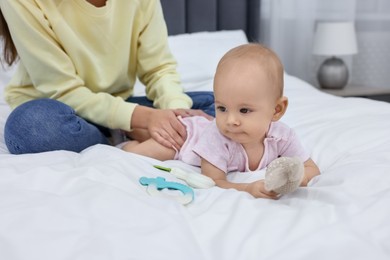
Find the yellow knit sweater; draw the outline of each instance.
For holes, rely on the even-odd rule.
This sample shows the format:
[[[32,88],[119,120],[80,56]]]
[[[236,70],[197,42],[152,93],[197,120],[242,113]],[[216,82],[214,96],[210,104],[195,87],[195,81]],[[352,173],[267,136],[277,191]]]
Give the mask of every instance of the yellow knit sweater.
[[[179,76],[176,71],[176,62],[171,53],[167,44],[167,31],[159,0],[108,0],[105,6],[98,8],[90,4],[85,0],[0,0],[0,7],[9,27],[20,57],[18,70],[7,87],[5,94],[7,102],[14,108],[27,101],[39,98],[53,98],[73,107],[78,115],[94,123],[114,129],[130,130],[131,116],[136,105],[123,101],[133,94],[133,88],[137,75],[146,87],[146,94],[149,99],[154,100],[154,106],[161,108],[190,108],[192,100],[181,89]]]

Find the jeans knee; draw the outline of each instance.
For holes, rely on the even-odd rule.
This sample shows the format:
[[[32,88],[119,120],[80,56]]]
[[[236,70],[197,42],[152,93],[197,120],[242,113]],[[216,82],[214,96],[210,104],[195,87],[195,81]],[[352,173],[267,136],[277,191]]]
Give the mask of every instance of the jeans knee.
[[[66,150],[78,152],[92,145],[99,143],[106,143],[106,139],[96,127],[88,123],[83,119],[76,115],[75,111],[70,107],[58,101],[49,99],[39,99],[24,103],[11,112],[7,120],[4,131],[4,136],[7,147],[11,153],[15,154],[43,152],[57,150]]]
[[[41,151],[34,151],[38,144],[43,144],[51,139],[55,135],[59,135],[58,128],[53,126],[56,117],[55,114],[67,110],[67,113],[72,114],[72,110],[65,105],[58,101],[49,99],[39,99],[37,100],[33,100],[22,104],[12,111],[6,121],[4,132],[4,136],[7,147],[11,153],[16,154],[39,152]],[[58,122],[57,125],[62,123]]]
[[[199,109],[210,115],[215,116],[214,97],[214,96],[213,92],[207,91],[198,91],[194,92],[186,92],[191,98],[193,102],[193,104],[192,108],[195,109]]]

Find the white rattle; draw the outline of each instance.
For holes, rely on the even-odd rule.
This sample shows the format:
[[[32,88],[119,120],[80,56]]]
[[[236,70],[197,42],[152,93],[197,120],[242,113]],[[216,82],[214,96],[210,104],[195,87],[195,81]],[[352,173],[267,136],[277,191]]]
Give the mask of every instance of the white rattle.
[[[194,188],[200,188],[198,189],[209,188],[215,186],[215,183],[211,178],[196,172],[186,171],[183,170],[179,168],[173,167],[175,168],[169,168],[157,165],[154,165],[155,168],[165,171],[169,172],[175,176],[177,178],[183,180],[190,186]]]

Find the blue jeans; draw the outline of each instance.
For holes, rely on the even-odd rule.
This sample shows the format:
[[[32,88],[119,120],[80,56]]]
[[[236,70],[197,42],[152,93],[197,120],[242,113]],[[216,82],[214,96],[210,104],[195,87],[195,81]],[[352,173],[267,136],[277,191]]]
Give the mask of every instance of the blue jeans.
[[[72,108],[58,101],[50,99],[37,99],[22,104],[12,111],[7,120],[4,131],[4,137],[8,150],[13,154],[35,153],[58,150],[65,150],[79,152],[95,144],[109,144],[107,137],[108,129],[91,123],[77,115]],[[213,116],[215,115],[213,92],[186,92],[193,99],[193,109],[200,109]],[[127,101],[146,106],[152,107],[153,103],[145,97],[130,97]]]

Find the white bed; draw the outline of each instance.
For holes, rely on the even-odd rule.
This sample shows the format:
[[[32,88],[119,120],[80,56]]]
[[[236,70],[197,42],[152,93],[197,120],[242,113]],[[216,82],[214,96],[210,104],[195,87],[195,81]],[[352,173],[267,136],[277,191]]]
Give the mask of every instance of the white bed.
[[[308,188],[302,188],[277,200],[255,199],[246,193],[214,187],[209,189],[195,190],[195,200],[186,207],[169,198],[149,196],[144,187],[139,184],[139,178],[161,176],[173,181],[182,182],[166,173],[153,168],[154,160],[124,152],[114,147],[99,145],[94,146],[78,154],[73,152],[59,151],[36,154],[12,155],[7,152],[3,137],[3,128],[9,109],[2,99],[0,103],[1,144],[0,152],[0,260],[33,260],[166,259],[255,260],[264,259],[325,259],[386,260],[390,258],[390,104],[358,98],[340,98],[323,93],[295,77],[285,75],[285,94],[289,97],[290,105],[283,121],[295,129],[319,166],[323,174],[313,179]],[[215,64],[225,51],[246,41],[243,31],[223,31],[212,33],[199,33],[173,36],[169,38],[171,47],[178,60],[186,90],[211,90],[212,77]],[[233,181],[248,181],[263,178],[264,170],[253,173],[233,173],[228,176]],[[168,166],[179,166],[186,169],[195,169],[178,161],[156,162]],[[3,80],[11,71],[1,75]],[[205,67],[204,56],[209,61]]]

